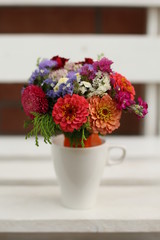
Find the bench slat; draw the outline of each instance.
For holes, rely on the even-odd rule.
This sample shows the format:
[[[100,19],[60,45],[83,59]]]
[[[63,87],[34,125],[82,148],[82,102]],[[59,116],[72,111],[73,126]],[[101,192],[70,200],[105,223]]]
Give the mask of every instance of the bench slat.
[[[24,161],[33,160],[41,160],[50,159],[51,157],[51,145],[49,144],[45,144],[42,137],[39,137],[39,143],[40,147],[36,147],[35,144],[35,139],[33,138],[27,139],[26,141],[24,136],[1,136],[0,139],[0,161],[7,160],[23,159]],[[127,151],[127,158],[130,159],[139,159],[137,158],[144,159],[153,158],[160,159],[160,138],[157,136],[128,136],[130,137],[124,136],[107,136],[106,138],[110,144],[120,145],[124,145],[126,147]],[[10,146],[10,150],[8,152],[8,146]]]
[[[37,57],[43,57],[50,58],[54,55],[58,55],[70,58],[75,61],[88,57],[97,58],[97,54],[103,53],[110,59],[114,61],[113,69],[127,77],[131,81],[137,83],[160,83],[159,59],[160,45],[160,37],[153,37],[130,35],[125,36],[113,35],[40,35],[6,35],[0,34],[0,41],[0,82],[23,82],[27,80],[34,69],[35,69]],[[146,61],[147,56],[148,56],[148,60]]]
[[[7,163],[6,161],[1,165],[0,172],[0,233],[5,233],[7,236],[1,239],[8,239],[7,233],[64,233],[68,232],[73,233],[77,232],[82,233],[119,233],[160,233],[160,213],[159,209],[160,195],[159,193],[160,189],[160,162],[154,159],[146,160],[138,159],[134,161],[126,161],[123,164],[112,167],[106,167],[103,174],[101,185],[98,192],[97,204],[95,208],[83,211],[67,209],[60,202],[60,190],[55,177],[52,161],[36,162],[38,163],[29,162]],[[135,238],[138,239],[153,239],[151,238]],[[21,239],[28,239],[21,235]],[[61,239],[67,239],[65,237]],[[128,239],[134,239],[129,237]],[[97,237],[96,239],[101,239]]]

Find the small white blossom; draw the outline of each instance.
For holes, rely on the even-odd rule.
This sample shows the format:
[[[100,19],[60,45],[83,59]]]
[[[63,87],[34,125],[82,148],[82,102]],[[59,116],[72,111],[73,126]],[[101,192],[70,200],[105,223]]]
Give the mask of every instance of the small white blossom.
[[[85,81],[81,81],[80,86],[85,86],[87,88],[91,88],[92,87],[91,83]]]
[[[83,86],[82,85],[79,89],[82,94],[84,94],[87,90],[88,89]]]
[[[76,77],[78,84],[80,82],[81,78],[80,74],[78,73],[76,73]]]
[[[61,77],[58,81],[59,84],[66,83],[68,80],[68,78],[64,77],[62,79]]]
[[[91,91],[92,87],[91,83],[85,81],[81,81],[83,82],[80,82],[79,87],[79,91],[83,94],[87,92],[87,91]]]
[[[109,75],[107,73],[103,73],[103,74],[99,71],[98,71],[95,78],[94,77],[93,82],[91,90],[89,94],[88,93],[88,97],[90,97],[96,95],[104,96],[108,90],[112,89],[111,88]]]

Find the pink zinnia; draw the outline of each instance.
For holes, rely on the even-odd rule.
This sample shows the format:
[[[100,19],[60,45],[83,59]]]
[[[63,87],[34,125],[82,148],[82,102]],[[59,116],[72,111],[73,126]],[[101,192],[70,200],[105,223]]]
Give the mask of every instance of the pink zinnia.
[[[34,117],[32,113],[32,112],[41,113],[46,113],[48,110],[48,101],[45,94],[41,88],[42,87],[34,86],[36,85],[31,85],[27,87],[26,87],[22,93],[21,100],[23,108],[27,116],[29,116],[32,120]]]
[[[74,130],[78,130],[83,124],[87,122],[87,117],[89,114],[89,105],[87,101],[83,96],[78,96],[80,95],[73,94],[72,96],[70,95],[65,95],[65,97],[63,99],[62,97],[58,99],[56,104],[54,105],[52,113],[53,118],[56,124],[59,124],[61,128],[64,132],[73,132]]]
[[[115,101],[107,94],[108,95],[105,95],[101,98],[97,96],[94,96],[89,99],[89,108],[90,112],[89,119],[90,125],[92,129],[93,133],[99,133],[103,135],[105,135],[109,133],[111,133],[120,126],[120,120],[122,111],[118,109],[117,109],[116,105],[117,105]]]
[[[119,91],[128,92],[130,94],[131,100],[134,100],[135,92],[135,90],[133,86],[130,81],[128,81],[125,77],[118,73],[115,73],[111,75],[112,82],[114,87],[117,91],[118,93]]]

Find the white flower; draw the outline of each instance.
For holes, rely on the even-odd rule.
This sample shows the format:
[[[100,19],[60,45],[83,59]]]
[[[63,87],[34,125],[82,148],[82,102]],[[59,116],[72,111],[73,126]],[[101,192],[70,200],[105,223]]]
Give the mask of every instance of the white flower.
[[[81,81],[83,82],[80,82],[80,86],[85,86],[87,88],[91,88],[92,87],[91,83],[85,81]]]
[[[83,94],[88,90],[83,86],[79,88],[80,92]]]
[[[54,88],[54,92],[57,92],[59,90],[59,86],[61,85],[56,84]]]
[[[95,78],[94,78],[92,86],[91,91],[88,95],[88,97],[90,97],[94,95],[104,96],[108,90],[112,89],[111,88],[109,75],[107,73],[103,73],[103,75],[100,71],[98,72],[97,73]]]
[[[83,94],[87,92],[87,91],[91,91],[93,89],[91,83],[85,81],[81,81],[83,82],[80,82],[79,87],[79,91]]]
[[[64,77],[62,79],[61,77],[58,81],[59,84],[66,83],[68,80],[68,78]]]
[[[76,75],[77,82],[80,82],[81,78],[80,74],[78,73],[74,74]]]
[[[55,85],[54,90],[56,93],[59,89],[59,86],[63,83],[65,83],[65,85],[68,80],[68,78],[64,78],[66,77],[62,78],[59,79],[57,84]]]

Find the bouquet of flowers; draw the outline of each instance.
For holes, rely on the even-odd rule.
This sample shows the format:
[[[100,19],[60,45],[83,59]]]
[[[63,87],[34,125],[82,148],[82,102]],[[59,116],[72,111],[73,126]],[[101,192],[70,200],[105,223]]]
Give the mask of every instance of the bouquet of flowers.
[[[43,136],[45,142],[51,143],[51,137],[63,133],[70,141],[71,145],[80,145],[83,147],[86,140],[92,133],[104,135],[110,134],[120,126],[120,121],[122,112],[128,112],[133,113],[139,118],[143,118],[147,113],[148,104],[139,97],[137,101],[135,99],[135,90],[132,84],[122,75],[112,70],[111,66],[113,62],[102,55],[95,61],[90,58],[85,58],[84,61],[78,62],[70,62],[69,59],[63,58],[55,55],[52,59],[38,59],[37,64],[37,69],[33,72],[28,81],[27,85],[23,87],[21,95],[21,100],[24,111],[28,117],[28,121],[24,121],[27,128],[31,123],[32,129],[26,136],[26,138],[35,135],[36,145],[38,145],[38,136],[39,134]]]

